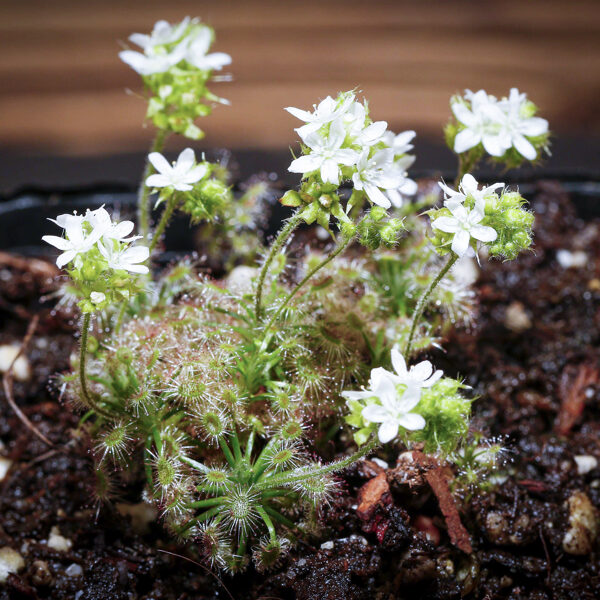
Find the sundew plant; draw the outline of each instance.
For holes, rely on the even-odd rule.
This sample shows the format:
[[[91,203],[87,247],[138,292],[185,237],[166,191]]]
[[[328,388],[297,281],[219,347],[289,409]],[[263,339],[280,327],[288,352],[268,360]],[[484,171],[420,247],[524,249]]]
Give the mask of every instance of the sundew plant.
[[[63,233],[43,238],[61,251],[56,263],[68,274],[66,296],[76,300],[81,316],[80,352],[64,382],[68,399],[82,414],[81,425],[92,441],[99,502],[110,501],[117,486],[144,481],[144,499],[157,505],[168,530],[216,566],[238,572],[252,560],[258,569],[269,569],[302,537],[318,535],[319,511],[336,491],[336,473],[376,451],[385,456],[416,447],[469,478],[468,485],[483,482],[484,474],[474,470],[482,446],[489,457],[501,448],[469,433],[471,398],[463,381],[445,375],[421,355],[431,346],[442,344],[448,328],[475,318],[473,292],[452,266],[484,255],[511,260],[530,246],[533,217],[520,194],[501,183],[481,186],[470,173],[484,156],[510,166],[539,159],[549,143],[547,122],[536,116],[536,107],[516,88],[500,100],[481,91],[451,98],[452,118],[445,137],[460,161],[455,186],[440,182],[441,198],[421,195],[407,172],[413,162],[413,130],[394,134],[356,90],[326,97],[310,109],[287,107],[300,142],[288,170],[298,175],[298,185],[279,198],[290,214],[270,243],[263,247],[258,233],[264,182],[238,193],[223,165],[199,158],[189,146],[172,163],[161,153],[167,137],[178,134],[196,141],[202,134],[196,122],[222,100],[207,89],[231,60],[227,53],[209,53],[215,32],[199,20],[185,18],[179,25],[159,21],[150,35],[134,34],[130,39],[139,49],[122,51],[121,59],[141,75],[156,136],[139,191],[137,235],[133,221],[116,221],[104,206],[81,214],[61,214],[53,222]],[[222,265],[223,279],[200,274],[191,260],[182,260],[161,271],[152,265],[164,232],[177,212],[206,227],[208,238],[226,239],[237,252],[236,262]],[[304,229],[304,240],[329,238],[329,244],[294,244],[296,230]],[[320,460],[328,440],[337,448],[334,460]]]

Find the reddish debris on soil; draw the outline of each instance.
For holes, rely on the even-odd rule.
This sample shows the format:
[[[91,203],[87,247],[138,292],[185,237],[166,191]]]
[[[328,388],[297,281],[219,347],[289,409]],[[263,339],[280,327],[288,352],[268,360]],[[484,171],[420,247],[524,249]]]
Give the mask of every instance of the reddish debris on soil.
[[[562,435],[567,435],[582,416],[586,400],[586,392],[589,387],[598,383],[600,374],[597,368],[591,365],[583,364],[577,368],[577,373],[573,381],[567,369],[563,370],[560,382],[559,394],[561,399],[561,405],[555,428],[558,433]]]
[[[441,467],[437,467],[428,471],[425,476],[427,480],[438,500],[440,509],[445,519],[451,541],[459,549],[468,554],[472,553],[472,547],[469,535],[461,521],[459,512],[449,486],[449,479],[453,475],[448,473],[446,469]]]
[[[367,520],[371,518],[378,504],[385,501],[385,496],[389,496],[390,491],[385,472],[382,471],[379,475],[371,479],[360,488],[358,492],[358,496],[359,504],[356,510],[358,517],[363,520]]]

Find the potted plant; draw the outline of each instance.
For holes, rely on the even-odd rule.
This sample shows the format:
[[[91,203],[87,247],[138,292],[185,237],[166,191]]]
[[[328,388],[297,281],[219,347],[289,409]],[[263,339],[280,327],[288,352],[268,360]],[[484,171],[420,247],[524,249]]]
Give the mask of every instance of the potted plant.
[[[535,105],[516,89],[499,99],[480,90],[451,98],[452,117],[444,132],[448,145],[459,157],[455,184],[441,182],[426,193],[408,176],[414,131],[393,134],[354,90],[327,97],[309,110],[286,108],[302,124],[295,130],[302,142],[288,169],[300,176],[299,187],[282,192],[279,203],[289,211],[271,242],[263,248],[257,234],[262,184],[236,194],[226,169],[185,148],[172,164],[161,154],[167,137],[178,134],[194,141],[204,135],[196,123],[220,100],[206,86],[231,59],[225,53],[208,53],[215,33],[199,20],[185,18],[180,24],[157,23],[151,34],[130,36],[140,50],[123,50],[120,58],[142,75],[148,102],[147,117],[158,129],[138,192],[137,223],[116,220],[105,207],[58,215],[53,221],[63,232],[42,238],[61,252],[55,264],[66,275],[61,284],[61,309],[79,315],[79,347],[56,387],[77,418],[73,446],[90,448],[98,519],[111,514],[118,490],[132,501],[120,510],[139,522],[139,506],[152,516],[155,542],[229,578],[232,587],[249,580],[254,594],[286,588],[301,598],[373,597],[374,592],[399,597],[404,589],[430,589],[433,597],[485,594],[520,585],[490,576],[491,564],[512,565],[513,555],[497,548],[528,542],[535,526],[546,552],[549,543],[573,557],[589,555],[595,543],[598,519],[588,492],[577,489],[567,496],[563,509],[568,518],[561,534],[547,543],[537,511],[513,514],[505,508],[501,488],[512,475],[506,439],[492,435],[493,426],[470,418],[476,396],[493,397],[497,390],[483,388],[496,364],[472,365],[478,354],[460,326],[491,317],[477,310],[472,271],[484,257],[512,262],[531,248],[534,216],[520,192],[501,183],[482,185],[471,174],[484,157],[510,168],[541,159],[548,148],[549,132]],[[220,264],[221,275],[201,273],[189,258],[158,269],[155,262],[164,233],[176,213],[200,224],[213,255],[229,254]],[[599,381],[592,365],[574,383],[577,398],[558,411],[558,433],[568,434],[583,408],[578,394]],[[0,550],[0,575],[14,587],[25,564],[23,554],[9,544]],[[138,579],[145,560],[139,554],[121,567],[122,581],[111,594],[141,594]],[[504,324],[515,335],[532,328],[525,305],[509,299]],[[551,565],[550,555],[508,567],[528,584]],[[93,569],[74,560],[69,589],[85,599],[85,573]],[[56,575],[47,558],[28,579],[40,589],[56,589],[43,574]],[[69,554],[74,543],[54,527],[44,547]],[[580,454],[574,464],[581,476],[596,470],[594,454]],[[18,357],[13,355],[5,380],[6,394],[14,408],[13,383]],[[521,486],[542,493],[545,484],[520,476]],[[530,391],[517,402],[542,406],[539,392]],[[50,441],[23,412],[21,419],[45,444]],[[151,228],[152,206],[162,208],[156,226]],[[496,547],[490,551],[473,532],[479,532]],[[579,260],[566,249],[562,262]]]

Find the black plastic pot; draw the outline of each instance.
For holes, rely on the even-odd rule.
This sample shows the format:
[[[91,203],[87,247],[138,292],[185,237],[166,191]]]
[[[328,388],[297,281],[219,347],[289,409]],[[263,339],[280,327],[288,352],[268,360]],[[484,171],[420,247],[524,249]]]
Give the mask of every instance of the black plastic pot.
[[[59,234],[59,230],[47,220],[59,214],[75,210],[79,212],[105,205],[118,212],[122,218],[135,218],[136,195],[133,191],[117,187],[104,186],[100,188],[63,191],[47,190],[31,190],[22,192],[0,204],[0,250],[8,251],[27,256],[52,256],[56,253],[55,249],[43,243],[41,237],[47,234]],[[552,177],[552,173],[538,173],[537,177],[524,182],[515,180],[511,185],[517,185],[526,199],[535,190],[536,180],[554,179],[558,181],[570,195],[581,217],[586,218],[600,215],[600,181],[577,175]],[[166,258],[199,249],[195,239],[195,228],[190,226],[188,217],[176,217],[168,228],[165,240]],[[267,236],[273,234],[288,211],[274,202],[272,214],[265,232]],[[439,174],[422,174],[420,175],[439,178]]]

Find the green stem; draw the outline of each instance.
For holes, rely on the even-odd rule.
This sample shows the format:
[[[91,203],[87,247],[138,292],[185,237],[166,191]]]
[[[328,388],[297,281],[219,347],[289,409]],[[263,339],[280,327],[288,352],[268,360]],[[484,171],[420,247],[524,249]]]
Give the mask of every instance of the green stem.
[[[149,200],[150,189],[146,184],[146,180],[150,175],[154,173],[154,169],[147,157],[138,192],[138,228],[140,233],[143,237],[144,242],[148,242],[150,227],[150,213]],[[152,143],[149,153],[162,151],[167,135],[166,131],[159,129]]]
[[[109,419],[112,417],[109,412],[99,407],[95,400],[92,398],[87,385],[86,368],[88,333],[91,317],[91,313],[84,313],[81,331],[80,344],[79,369],[79,376],[82,394],[87,404],[97,413]]]
[[[343,252],[353,240],[355,237],[349,237],[338,243],[334,250],[322,261],[308,272],[305,276],[292,290],[286,297],[266,326],[264,332],[268,331],[291,300],[297,293],[317,272],[328,264],[337,256]]]
[[[358,460],[372,451],[377,445],[377,438],[372,436],[371,440],[355,453],[345,458],[320,468],[315,469],[314,471],[306,471],[300,474],[296,471],[292,471],[271,477],[257,483],[255,487],[259,490],[283,486],[310,478],[318,477],[333,472],[341,470]]]
[[[189,505],[190,507],[195,508],[207,508],[219,505],[225,503],[225,498],[221,497],[214,497],[198,501],[192,502]]]
[[[261,321],[262,303],[262,292],[265,279],[271,264],[276,256],[294,231],[298,227],[301,222],[301,216],[302,209],[298,209],[287,222],[281,230],[272,245],[260,271],[256,287],[255,311],[257,320]]]
[[[407,361],[409,359],[413,341],[419,321],[426,306],[429,297],[435,288],[455,263],[459,257],[452,252],[449,257],[446,263],[438,274],[418,300],[415,310],[408,340],[405,348],[404,355]]]
[[[465,154],[458,154],[458,169],[457,176],[454,182],[455,189],[457,189],[464,175],[468,173],[474,169],[478,161],[477,159],[466,160]]]
[[[240,461],[242,458],[242,454],[236,427],[234,424],[233,429],[233,434],[231,438],[231,443],[233,450],[234,456],[236,461]]]
[[[222,450],[228,463],[229,463],[232,468],[235,468],[236,464],[237,464],[228,446],[223,437],[219,437],[219,443]]]
[[[277,511],[268,506],[265,506],[264,509],[273,519],[283,524],[287,527],[291,529],[297,529],[300,527],[289,519],[282,515]]]
[[[178,194],[173,193],[169,199],[164,210],[158,225],[155,231],[150,244],[149,251],[151,255],[157,244],[164,232],[168,223],[172,216],[177,204]]]
[[[264,522],[267,527],[269,533],[269,537],[271,541],[276,541],[277,537],[276,533],[275,528],[271,519],[263,507],[259,505],[256,509],[258,513]]]

